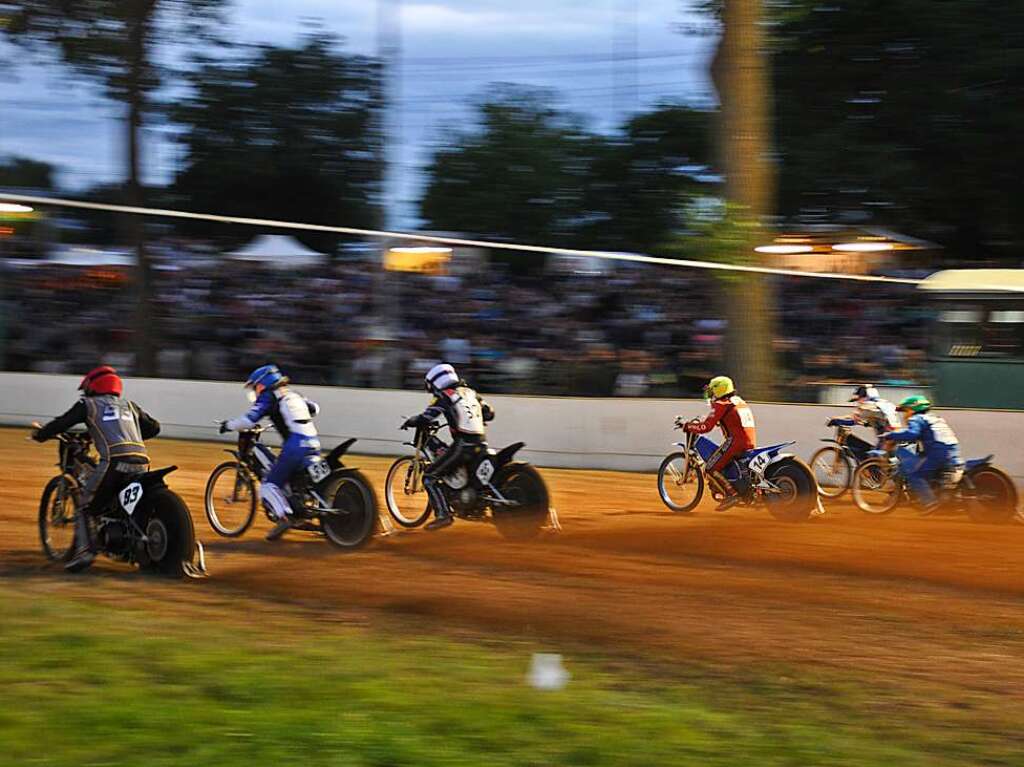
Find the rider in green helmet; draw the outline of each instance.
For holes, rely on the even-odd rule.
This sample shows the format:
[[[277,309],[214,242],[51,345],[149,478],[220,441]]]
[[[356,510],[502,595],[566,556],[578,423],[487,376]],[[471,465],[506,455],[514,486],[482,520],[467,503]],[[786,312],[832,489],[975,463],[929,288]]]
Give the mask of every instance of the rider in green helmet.
[[[938,503],[930,482],[945,473],[962,469],[958,439],[943,418],[930,412],[932,405],[928,398],[922,395],[913,395],[902,400],[897,409],[907,417],[905,429],[886,433],[884,437],[888,444],[916,442],[922,446],[917,453],[907,448],[898,448],[897,453],[900,459],[900,473],[907,479],[908,485],[922,506],[925,514],[930,513],[937,508]]]

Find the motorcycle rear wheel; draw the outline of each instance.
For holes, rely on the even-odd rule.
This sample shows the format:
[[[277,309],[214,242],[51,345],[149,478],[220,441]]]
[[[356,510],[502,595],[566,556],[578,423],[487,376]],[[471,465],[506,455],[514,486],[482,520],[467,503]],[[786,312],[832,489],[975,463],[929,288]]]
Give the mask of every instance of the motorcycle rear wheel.
[[[765,499],[769,513],[778,520],[786,522],[806,521],[817,507],[817,490],[814,476],[807,464],[797,458],[789,457],[769,466],[765,473],[765,478],[777,487],[782,493],[767,495]]]
[[[973,488],[968,497],[965,492],[968,514],[973,521],[996,524],[1010,522],[1018,513],[1018,494],[1014,482],[1004,471],[992,466],[982,466],[969,473],[968,478]]]
[[[339,509],[342,513],[320,517],[321,528],[329,541],[338,548],[353,550],[363,547],[372,537],[377,525],[377,503],[375,494],[368,480],[358,470],[348,469],[331,477],[324,483],[321,493],[331,508]]]
[[[191,563],[196,546],[194,526],[187,505],[176,493],[165,487],[159,487],[150,491],[149,506],[143,528],[151,541],[145,545],[146,562],[143,569],[173,578],[184,577],[186,563]]]
[[[550,520],[550,510],[548,490],[540,473],[531,465],[521,462],[514,462],[501,468],[492,483],[506,499],[516,502],[516,506],[492,506],[492,519],[500,534],[508,540],[521,541],[533,539]]]

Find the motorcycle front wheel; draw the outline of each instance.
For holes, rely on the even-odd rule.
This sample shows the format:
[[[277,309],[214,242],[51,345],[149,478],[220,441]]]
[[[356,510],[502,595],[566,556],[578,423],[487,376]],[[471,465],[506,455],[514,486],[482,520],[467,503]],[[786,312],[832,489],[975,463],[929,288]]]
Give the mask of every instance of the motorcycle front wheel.
[[[817,482],[819,494],[826,498],[837,499],[843,496],[849,489],[854,469],[851,459],[838,446],[827,446],[821,448],[813,454],[809,463]]]
[[[390,515],[398,525],[407,528],[414,528],[423,524],[431,513],[431,506],[423,484],[423,462],[413,456],[405,456],[395,461],[389,469],[385,481],[385,502]]]
[[[691,455],[689,460],[684,452],[677,452],[668,455],[662,462],[658,471],[658,490],[663,503],[671,510],[678,513],[691,513],[701,500],[704,492],[704,474],[696,465]]]
[[[886,457],[866,460],[855,470],[852,482],[852,493],[855,504],[864,513],[875,515],[883,515],[891,513],[897,506],[902,496],[902,486],[899,480],[895,466]]]
[[[251,479],[242,469],[238,462],[228,461],[217,466],[211,473],[206,486],[204,500],[206,515],[211,526],[219,535],[230,538],[242,536],[252,524],[257,506],[257,495]]]
[[[70,556],[74,548],[76,521],[75,497],[79,488],[78,483],[67,474],[54,477],[45,486],[39,507],[38,522],[40,540],[43,552],[50,561],[59,562],[66,561]]]

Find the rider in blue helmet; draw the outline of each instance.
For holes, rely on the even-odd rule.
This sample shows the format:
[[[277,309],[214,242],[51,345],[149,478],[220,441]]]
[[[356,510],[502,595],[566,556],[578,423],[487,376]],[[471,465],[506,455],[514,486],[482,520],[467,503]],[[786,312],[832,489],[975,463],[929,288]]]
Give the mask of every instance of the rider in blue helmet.
[[[292,510],[282,488],[309,455],[319,454],[320,443],[313,419],[319,411],[319,406],[288,387],[289,380],[276,365],[263,365],[253,371],[244,386],[254,391],[255,399],[250,409],[243,416],[221,423],[221,432],[251,429],[263,418],[269,418],[281,436],[282,446],[278,457],[260,486],[260,498],[279,522],[266,537],[274,541],[290,528],[292,523]]]

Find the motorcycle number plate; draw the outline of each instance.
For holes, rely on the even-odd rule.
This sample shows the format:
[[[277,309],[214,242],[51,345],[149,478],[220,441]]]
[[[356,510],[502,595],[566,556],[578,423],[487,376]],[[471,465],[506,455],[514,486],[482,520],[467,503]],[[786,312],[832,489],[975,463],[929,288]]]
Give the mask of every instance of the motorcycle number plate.
[[[136,507],[143,495],[143,489],[140,483],[136,482],[130,484],[121,491],[119,495],[119,499],[122,506],[128,515],[132,515]]]
[[[494,473],[494,464],[489,460],[485,460],[481,462],[476,471],[476,478],[482,483],[488,483]]]
[[[766,452],[758,455],[750,462],[749,467],[752,472],[759,475],[763,473],[772,459],[771,453]]]
[[[318,483],[327,478],[330,473],[330,466],[324,461],[317,461],[307,466],[307,472],[313,482]]]

